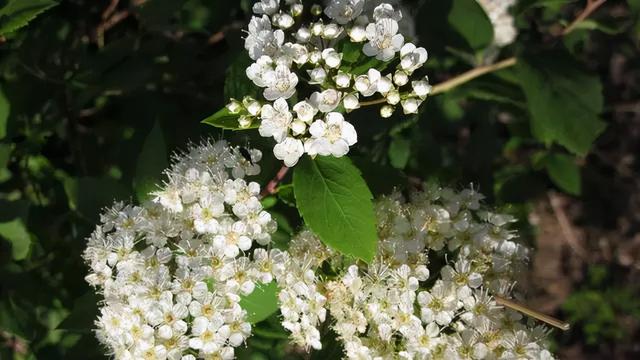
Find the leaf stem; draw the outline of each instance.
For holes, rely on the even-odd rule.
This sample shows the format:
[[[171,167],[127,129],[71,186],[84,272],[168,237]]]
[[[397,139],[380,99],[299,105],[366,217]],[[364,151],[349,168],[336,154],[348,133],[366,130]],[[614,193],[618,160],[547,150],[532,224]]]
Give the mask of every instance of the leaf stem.
[[[587,5],[579,15],[562,31],[562,35],[564,36],[570,33],[575,30],[578,25],[592,14],[596,10],[608,0],[587,0]]]
[[[444,93],[456,87],[483,75],[513,66],[517,63],[517,59],[514,56],[496,63],[484,66],[478,67],[456,76],[448,80],[434,86],[429,94],[430,96]],[[381,98],[373,100],[360,102],[360,106],[366,106],[380,104],[387,102],[385,98]]]

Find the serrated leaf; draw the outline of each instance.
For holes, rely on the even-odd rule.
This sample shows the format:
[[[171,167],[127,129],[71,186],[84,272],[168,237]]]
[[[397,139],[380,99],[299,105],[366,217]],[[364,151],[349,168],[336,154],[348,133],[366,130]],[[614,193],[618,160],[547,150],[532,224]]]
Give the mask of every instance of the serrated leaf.
[[[163,132],[159,122],[156,121],[154,125],[144,141],[142,148],[137,161],[135,177],[133,180],[133,185],[138,201],[142,203],[150,197],[149,193],[156,189],[156,187],[162,175],[162,171],[169,166],[168,157],[166,149],[166,145]]]
[[[362,44],[354,43],[350,41],[344,41],[341,50],[341,52],[343,55],[342,61],[348,63],[352,63],[357,61],[362,53]]]
[[[237,130],[244,130],[258,128],[259,126],[259,121],[255,120],[250,126],[241,128],[238,121],[240,114],[233,114],[226,107],[211,115],[201,122],[209,125],[223,129],[236,131]]]
[[[279,289],[275,281],[268,284],[258,284],[250,295],[241,297],[240,305],[247,313],[247,321],[253,324],[257,323],[265,319],[278,310],[279,306],[278,301],[278,295]]]
[[[563,53],[552,53],[550,54],[541,54],[519,60],[517,67],[520,81],[526,97],[531,118],[531,128],[535,137],[546,144],[557,143],[564,146],[575,154],[584,155],[588,152],[592,144],[605,128],[605,123],[598,118],[603,106],[602,86],[598,77],[587,73],[570,56]]]
[[[485,12],[482,8],[476,1],[462,0],[453,0],[451,8],[448,17],[449,24],[464,38],[472,49],[482,49],[490,45],[493,39],[493,27],[490,20]]]
[[[252,64],[252,60],[247,56],[245,52],[242,52],[241,55],[236,58],[226,72],[224,87],[224,96],[227,101],[231,98],[239,99],[240,100],[246,96],[250,96],[254,98],[257,98],[259,94],[258,88],[253,83],[246,75],[246,68]]]
[[[4,238],[11,243],[12,249],[12,256],[14,260],[23,260],[28,255],[31,244],[31,238],[21,219],[15,219],[7,222],[0,223],[0,236]]]
[[[0,35],[4,35],[13,32],[26,25],[40,14],[52,7],[57,5],[57,2],[50,0],[9,0],[7,4],[0,9]]]
[[[574,157],[564,154],[550,154],[544,158],[545,167],[549,176],[553,183],[563,190],[574,195],[580,195],[581,191],[581,175],[579,166],[577,165]]]
[[[348,158],[320,157],[313,159],[305,156],[295,169],[293,179],[295,197],[299,211],[308,227],[318,235],[325,244],[343,253],[363,260],[367,262],[371,261],[375,255],[377,247],[376,221],[373,209],[372,195],[360,172]]]

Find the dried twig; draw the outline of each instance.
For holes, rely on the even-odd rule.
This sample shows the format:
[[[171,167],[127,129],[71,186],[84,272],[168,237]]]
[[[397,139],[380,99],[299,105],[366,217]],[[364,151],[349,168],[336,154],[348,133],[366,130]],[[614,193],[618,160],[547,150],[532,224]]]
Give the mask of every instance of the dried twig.
[[[585,249],[581,245],[575,232],[574,229],[565,212],[562,205],[562,199],[555,193],[549,192],[548,196],[552,208],[562,232],[564,238],[569,246],[581,259],[586,261],[588,259],[588,255]]]
[[[566,331],[570,329],[570,324],[562,321],[550,316],[529,308],[526,306],[509,299],[494,295],[493,297],[498,305],[504,306],[516,311],[520,312],[526,315],[534,318],[560,329]]]
[[[607,1],[605,0],[587,0],[587,5],[582,11],[562,32],[563,36],[568,34],[575,30],[578,25],[592,14],[596,10]]]

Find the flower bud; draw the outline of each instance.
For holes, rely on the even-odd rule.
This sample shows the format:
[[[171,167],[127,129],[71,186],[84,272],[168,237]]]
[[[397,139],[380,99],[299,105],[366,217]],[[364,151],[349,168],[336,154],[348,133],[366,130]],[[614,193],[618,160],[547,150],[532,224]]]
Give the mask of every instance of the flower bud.
[[[248,113],[254,116],[257,116],[260,112],[262,108],[262,106],[259,102],[255,100],[252,100],[244,103]]]
[[[315,84],[320,84],[324,83],[326,78],[327,74],[324,68],[320,67],[316,67],[316,68],[307,71],[310,77],[310,83]]]
[[[335,49],[331,48],[327,48],[322,51],[322,57],[326,65],[331,68],[337,68],[340,66],[342,58],[342,54],[338,53]]]
[[[371,85],[371,83],[369,79],[366,75],[361,75],[356,78],[354,86],[357,91],[362,93],[363,92],[367,91]]]
[[[306,130],[306,125],[303,121],[299,120],[296,120],[291,123],[290,127],[294,136],[296,136],[304,134]]]
[[[323,10],[321,6],[317,4],[313,4],[315,5],[312,5],[310,10],[312,15],[316,16],[320,16],[322,14]]]
[[[313,52],[309,53],[309,62],[313,64],[317,64],[321,59],[322,58],[321,53],[320,51],[311,51]]]
[[[297,17],[301,15],[304,9],[304,6],[301,4],[292,4],[290,10],[291,8],[291,12],[292,16]]]
[[[392,89],[394,90],[389,91],[386,96],[387,102],[392,105],[395,105],[399,103],[401,99],[400,98],[400,94],[397,89]]]
[[[326,39],[334,39],[338,37],[342,32],[343,31],[342,27],[341,27],[336,24],[332,23],[325,26],[324,26],[323,30],[322,37]]]
[[[347,111],[351,111],[356,109],[360,107],[359,100],[357,94],[353,93],[354,94],[349,94],[345,96],[343,100],[343,104],[345,108]]]
[[[312,35],[310,30],[306,27],[300,27],[297,31],[295,35],[296,40],[301,43],[305,43],[308,42]]]
[[[348,34],[350,38],[353,42],[362,42],[366,40],[367,39],[366,34],[365,28],[362,26],[355,26],[350,29],[349,28]]]
[[[385,94],[389,92],[393,87],[393,86],[392,82],[390,78],[385,76],[380,78],[377,83],[377,91],[384,95]]]
[[[402,101],[401,104],[402,105],[404,114],[416,114],[421,103],[421,100],[414,98],[409,98]]]
[[[250,127],[253,121],[253,117],[246,115],[241,115],[238,119],[239,124],[240,128],[241,128],[245,129]]]
[[[322,35],[324,27],[324,24],[320,22],[316,22],[311,25],[311,32],[314,36],[318,36]]]
[[[395,110],[393,106],[389,105],[385,105],[380,108],[380,116],[383,118],[388,118],[392,116],[394,111]]]
[[[338,88],[346,88],[350,86],[351,82],[351,76],[348,74],[343,72],[339,72],[334,78],[335,83]]]
[[[295,21],[291,15],[284,13],[282,13],[277,19],[277,26],[283,29],[287,29],[294,25]]]
[[[396,71],[393,77],[393,79],[394,83],[398,86],[403,86],[407,84],[409,80],[409,78],[407,74],[403,71],[397,70],[399,71]]]
[[[423,99],[430,93],[431,89],[431,85],[427,82],[423,80],[417,80],[419,81],[414,81],[412,82],[412,86],[414,93],[418,96]]]
[[[243,108],[243,106],[238,100],[231,98],[229,104],[226,106],[230,113],[234,114],[238,114]]]

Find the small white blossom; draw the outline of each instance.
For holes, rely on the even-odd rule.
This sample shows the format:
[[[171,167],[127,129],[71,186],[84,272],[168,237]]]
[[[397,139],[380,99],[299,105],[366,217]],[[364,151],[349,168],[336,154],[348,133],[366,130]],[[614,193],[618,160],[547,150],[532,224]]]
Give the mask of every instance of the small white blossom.
[[[264,137],[273,137],[277,142],[281,142],[286,138],[293,115],[289,110],[289,106],[287,102],[284,98],[279,98],[272,105],[268,104],[264,105],[261,112],[261,117],[262,121],[259,128],[260,135]]]
[[[309,131],[312,136],[305,144],[305,148],[306,152],[313,156],[317,154],[325,156],[330,155],[338,157],[344,156],[348,153],[349,147],[357,142],[357,135],[353,126],[345,121],[341,113],[331,112],[326,115],[325,120],[316,120],[310,127]]]
[[[274,154],[277,159],[284,161],[285,165],[289,167],[293,167],[297,163],[299,159],[304,153],[304,147],[302,141],[298,139],[288,137],[282,141],[274,146]]]

